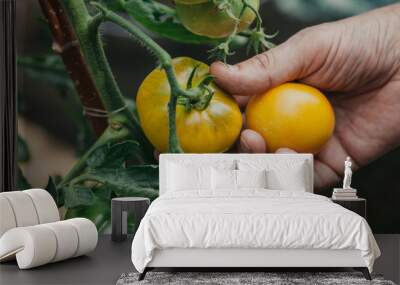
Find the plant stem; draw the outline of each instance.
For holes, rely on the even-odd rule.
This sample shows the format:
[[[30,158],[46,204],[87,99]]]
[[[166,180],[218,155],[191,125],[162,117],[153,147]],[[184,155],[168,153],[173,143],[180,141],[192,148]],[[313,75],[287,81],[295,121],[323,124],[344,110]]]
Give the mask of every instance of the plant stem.
[[[180,88],[177,82],[173,68],[171,64],[167,65],[164,65],[164,69],[165,69],[170,86],[171,90],[171,94],[170,99],[168,105],[169,131],[169,152],[174,153],[182,153],[183,151],[180,145],[176,127],[176,110],[178,95]]]
[[[169,152],[174,153],[179,153],[183,152],[180,146],[176,128],[176,108],[178,96],[192,96],[188,93],[181,89],[177,80],[170,55],[160,46],[142,31],[131,23],[98,3],[91,3],[101,11],[105,19],[119,26],[129,32],[133,37],[146,46],[151,53],[157,57],[161,64],[161,67],[165,70],[171,90],[170,100],[168,104],[169,120]]]
[[[109,115],[109,123],[111,127],[114,125],[126,125],[131,131],[135,139],[137,139],[144,151],[145,159],[151,161],[155,159],[152,156],[152,148],[149,143],[145,138],[139,125],[134,119],[134,114],[126,108],[125,102],[108,63],[98,29],[102,18],[90,16],[84,0],[63,0],[64,6],[80,43],[81,49],[88,66],[88,68],[95,82],[105,108]]]
[[[94,78],[101,93],[102,99],[107,110],[109,112],[122,108],[124,105],[123,97],[117,85],[106,58],[99,33],[95,30],[90,28],[89,24],[93,18],[90,16],[85,3],[83,0],[63,0],[67,13],[73,25],[78,38],[81,44],[83,53],[90,67],[90,70]]]
[[[83,155],[69,172],[66,176],[64,176],[62,180],[57,187],[63,186],[69,183],[73,179],[77,176],[81,174],[81,173],[87,166],[86,161],[92,154],[95,150],[102,146],[107,144],[117,142],[129,138],[130,132],[128,128],[124,127],[118,129],[114,127],[109,126],[90,149]]]
[[[65,66],[77,91],[83,107],[100,110],[105,110],[98,91],[94,81],[87,67],[81,52],[81,48],[77,40],[71,24],[68,19],[61,4],[56,0],[39,0],[41,8],[49,24],[50,29],[53,36],[53,50],[61,56]],[[107,120],[104,118],[90,115],[92,113],[87,113],[85,114],[97,136],[100,136],[107,127]]]
[[[262,19],[257,9],[254,8],[248,1],[249,0],[243,0],[243,3],[245,8],[249,8],[256,16],[256,30],[259,31],[262,29]]]

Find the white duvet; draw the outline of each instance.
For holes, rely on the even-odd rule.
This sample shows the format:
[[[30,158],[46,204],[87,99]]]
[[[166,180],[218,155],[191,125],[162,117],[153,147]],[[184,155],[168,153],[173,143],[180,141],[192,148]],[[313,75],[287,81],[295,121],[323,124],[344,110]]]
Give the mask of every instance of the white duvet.
[[[243,190],[231,192],[220,192],[219,195],[187,191],[167,193],[154,201],[143,219],[134,238],[132,246],[132,261],[136,269],[141,273],[152,258],[155,249],[176,248],[226,248],[323,249],[359,249],[367,266],[371,272],[374,261],[381,254],[367,222],[360,216],[332,202],[328,198],[310,193],[294,191],[261,190],[253,189],[247,191]]]

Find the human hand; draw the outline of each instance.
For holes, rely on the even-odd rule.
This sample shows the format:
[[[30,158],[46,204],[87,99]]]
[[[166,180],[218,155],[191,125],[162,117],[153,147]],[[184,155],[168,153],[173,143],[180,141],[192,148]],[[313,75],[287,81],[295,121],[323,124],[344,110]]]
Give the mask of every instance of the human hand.
[[[315,157],[315,188],[322,188],[337,182],[343,174],[343,162],[347,156],[352,157],[355,170],[400,144],[400,5],[396,4],[364,14],[343,20],[307,28],[277,47],[231,67],[218,61],[212,64],[211,71],[219,85],[237,98],[240,105],[245,105],[251,95],[262,93],[282,83],[295,80],[318,88],[327,94],[334,108],[336,117],[336,126],[333,136]],[[242,151],[259,153],[268,151],[267,144],[259,134],[251,130],[243,130],[240,139],[240,147]]]

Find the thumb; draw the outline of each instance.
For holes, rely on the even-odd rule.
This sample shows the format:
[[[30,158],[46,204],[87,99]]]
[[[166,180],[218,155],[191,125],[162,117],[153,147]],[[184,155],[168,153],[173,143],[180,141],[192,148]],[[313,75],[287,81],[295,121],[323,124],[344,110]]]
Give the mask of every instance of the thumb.
[[[215,77],[216,83],[222,88],[232,94],[239,95],[250,95],[259,94],[264,92],[271,88],[288,81],[292,81],[300,78],[302,71],[306,69],[303,65],[308,60],[304,58],[309,52],[309,47],[305,47],[302,41],[295,36],[284,43],[268,51],[253,57],[240,63],[233,65],[228,65],[221,62],[215,62],[211,65],[210,70],[211,74]]]

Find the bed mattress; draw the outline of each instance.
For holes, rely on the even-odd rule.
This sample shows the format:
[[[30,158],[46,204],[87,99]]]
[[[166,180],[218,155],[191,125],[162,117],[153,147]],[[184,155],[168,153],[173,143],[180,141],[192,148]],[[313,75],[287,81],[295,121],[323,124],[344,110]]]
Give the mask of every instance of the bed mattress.
[[[183,249],[217,249],[221,248],[270,249],[306,249],[359,250],[366,266],[372,271],[374,260],[381,254],[367,222],[360,216],[332,202],[326,197],[310,193],[297,191],[288,191],[249,189],[239,191],[212,193],[193,191],[173,192],[164,194],[153,202],[142,221],[134,238],[132,246],[132,261],[136,269],[141,273],[153,258],[155,250],[176,248]]]

